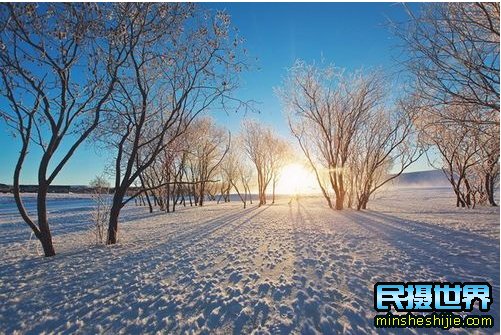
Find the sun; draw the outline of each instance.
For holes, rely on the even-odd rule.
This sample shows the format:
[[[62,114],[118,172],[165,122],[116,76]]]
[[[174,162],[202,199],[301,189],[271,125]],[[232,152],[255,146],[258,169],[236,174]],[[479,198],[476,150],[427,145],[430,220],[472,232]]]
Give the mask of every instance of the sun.
[[[308,170],[302,165],[297,163],[293,163],[285,166],[281,171],[280,178],[277,183],[276,190],[276,194],[289,194],[293,195],[300,194],[309,194],[318,192],[318,186],[317,182],[313,173]]]

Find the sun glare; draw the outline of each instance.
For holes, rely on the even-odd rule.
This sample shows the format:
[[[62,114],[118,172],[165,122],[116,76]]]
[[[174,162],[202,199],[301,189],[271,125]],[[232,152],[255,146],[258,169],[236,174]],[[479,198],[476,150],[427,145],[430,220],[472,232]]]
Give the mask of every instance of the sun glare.
[[[316,180],[314,174],[306,169],[305,167],[300,164],[295,163],[285,166],[283,169],[279,180],[277,183],[276,194],[289,194],[293,195],[300,194],[309,194],[318,192],[318,188]]]

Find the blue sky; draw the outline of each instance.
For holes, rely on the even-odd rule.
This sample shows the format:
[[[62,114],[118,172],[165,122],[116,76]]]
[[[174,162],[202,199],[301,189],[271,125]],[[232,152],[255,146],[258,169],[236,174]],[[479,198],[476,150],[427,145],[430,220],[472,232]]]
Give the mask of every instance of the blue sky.
[[[258,59],[255,68],[242,75],[241,87],[237,93],[239,98],[259,101],[258,107],[261,113],[249,116],[272,125],[283,137],[290,137],[279,100],[272,89],[280,85],[286,73],[286,69],[292,65],[297,58],[310,62],[323,60],[349,70],[361,68],[381,68],[387,71],[394,71],[396,67],[395,58],[399,57],[398,42],[389,29],[388,20],[402,21],[407,18],[403,5],[398,3],[217,3],[205,3],[201,6],[217,9],[224,9],[231,15],[233,23],[239,30],[241,36],[245,38],[245,45],[250,55]],[[84,144],[78,151],[55,180],[55,184],[87,184],[95,176],[103,172],[107,158],[90,144]],[[19,142],[11,137],[5,126],[1,124],[0,146],[2,150],[0,169],[0,183],[12,183],[12,173],[19,149]],[[219,123],[237,132],[243,113],[228,115],[220,112],[213,115]],[[36,183],[37,156],[33,155],[33,161],[28,158],[22,180],[23,183]],[[430,168],[424,159],[411,166],[410,171],[426,170]]]

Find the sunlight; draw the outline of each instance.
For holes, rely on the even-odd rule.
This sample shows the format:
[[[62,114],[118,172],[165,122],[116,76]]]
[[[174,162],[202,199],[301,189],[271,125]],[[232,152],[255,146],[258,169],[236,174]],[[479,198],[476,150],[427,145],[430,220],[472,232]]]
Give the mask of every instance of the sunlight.
[[[309,194],[318,192],[318,187],[317,182],[313,173],[308,170],[301,164],[294,163],[285,166],[282,170],[281,174],[280,179],[277,183],[276,194],[289,194],[293,195],[298,194]]]

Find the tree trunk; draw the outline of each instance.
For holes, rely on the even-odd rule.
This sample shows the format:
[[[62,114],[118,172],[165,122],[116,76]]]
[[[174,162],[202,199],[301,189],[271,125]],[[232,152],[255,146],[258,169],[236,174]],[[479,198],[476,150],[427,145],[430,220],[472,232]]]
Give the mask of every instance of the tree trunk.
[[[200,194],[198,195],[199,205],[201,207],[203,206],[205,191],[205,187],[203,182],[201,182],[200,185]]]
[[[276,180],[273,180],[272,191],[272,204],[276,203],[275,202],[275,194],[276,184]]]
[[[468,208],[470,208],[471,204],[471,188],[469,184],[468,179],[465,178],[464,181],[467,191],[466,196],[465,202]]]
[[[337,183],[339,190],[338,188],[338,192],[336,192],[336,210],[342,210],[344,207],[344,201],[346,192],[344,189],[344,183],[343,179],[344,179],[342,172],[338,174],[338,183]]]
[[[249,196],[249,201],[251,205],[253,204],[252,195],[250,189],[251,188],[247,185],[243,186],[245,187],[246,191]]]
[[[46,230],[48,231],[41,231],[41,234],[40,239],[44,252],[44,256],[47,257],[55,256],[55,252],[52,241],[50,230]]]
[[[20,153],[14,172],[13,181],[13,190],[14,198],[20,214],[25,222],[29,225],[35,235],[41,243],[46,257],[55,256],[55,251],[52,244],[52,240],[47,220],[45,213],[45,225],[47,229],[48,234],[42,235],[40,228],[35,225],[35,224],[28,215],[25,208],[20,195],[20,187],[19,180],[22,167],[24,160],[26,156],[28,145],[28,141],[23,141],[23,146]],[[44,208],[45,206],[45,200],[42,201]]]
[[[497,206],[497,204],[495,201],[494,195],[495,191],[494,193],[495,186],[494,188],[495,183],[494,178],[492,178],[490,174],[486,174],[485,181],[485,186],[488,198],[489,204],[492,206]]]
[[[180,198],[180,195],[174,183],[173,188],[173,199],[172,212],[175,212],[176,206]]]
[[[344,199],[344,193],[340,192],[339,191],[336,195],[335,205],[335,209],[337,210],[341,210],[343,209]]]
[[[325,196],[324,194],[324,196],[327,202],[330,209],[333,209],[333,205],[330,197],[329,196]]]
[[[53,247],[51,234],[48,222],[47,213],[46,200],[48,189],[48,185],[44,184],[43,182],[39,182],[38,192],[37,197],[37,206],[38,224],[40,232],[40,240],[46,257],[50,257],[55,255],[55,251]]]
[[[193,184],[192,190],[193,198],[194,202],[193,200],[195,206],[198,206],[198,200],[199,202],[197,192],[195,186],[195,184]]]
[[[170,186],[168,183],[166,186],[166,212],[169,213],[170,211],[170,201],[171,191]]]
[[[459,191],[455,191],[457,199],[456,203],[456,207],[465,207],[465,203],[464,202],[461,198]]]
[[[357,203],[356,210],[359,211],[362,209],[362,198],[357,196]]]
[[[259,196],[260,200],[259,202],[259,206],[265,205],[266,203],[266,197],[265,192],[262,186],[261,188],[260,194]]]
[[[147,191],[145,191],[145,195],[149,208],[149,213],[153,213],[153,207]]]
[[[152,213],[153,213],[153,207],[147,191],[146,192],[146,188],[144,180],[141,174],[139,174],[140,184],[141,182],[141,187],[143,188],[144,192],[144,194],[146,198],[149,208],[149,212]]]
[[[124,194],[122,192],[118,193],[116,189],[113,197],[113,201],[112,206],[110,210],[110,214],[108,228],[108,235],[106,244],[111,245],[117,243],[118,225],[118,221],[120,212],[121,211]]]

